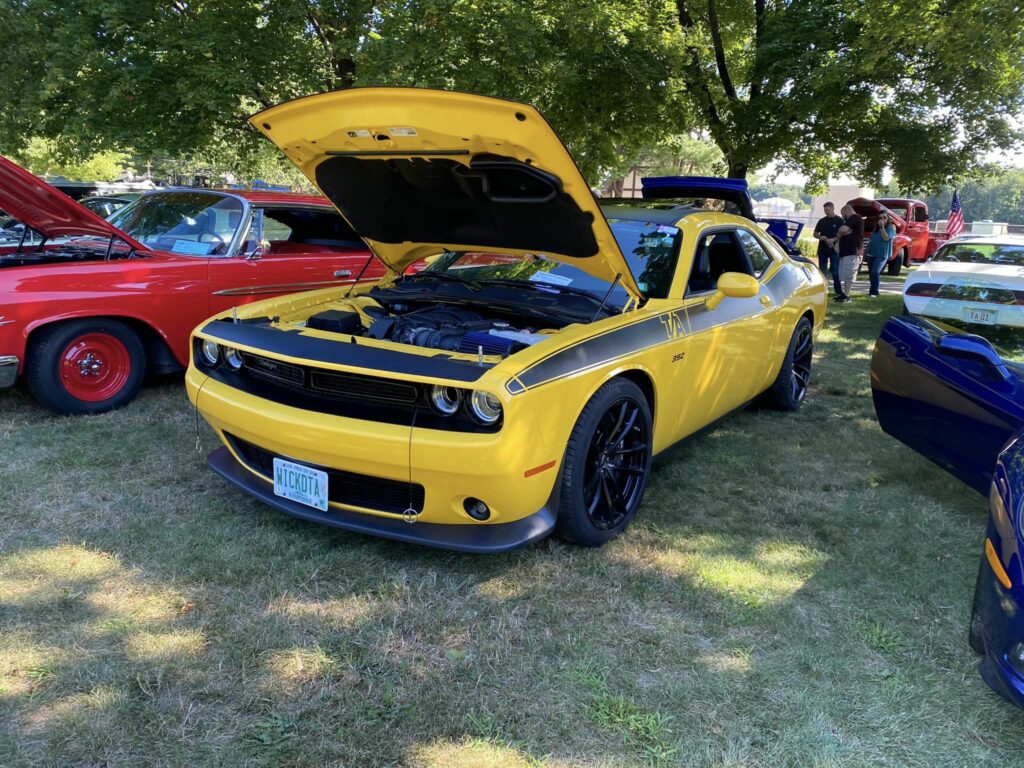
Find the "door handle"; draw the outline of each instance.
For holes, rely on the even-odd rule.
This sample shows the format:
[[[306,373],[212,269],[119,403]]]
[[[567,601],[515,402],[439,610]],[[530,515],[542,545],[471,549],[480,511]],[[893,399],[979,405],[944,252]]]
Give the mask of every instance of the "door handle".
[[[772,302],[770,298],[765,295],[759,297],[760,302],[763,306],[767,308],[771,306]]]
[[[352,274],[351,270],[345,269],[341,269],[334,272],[333,275],[335,278],[350,277]]]

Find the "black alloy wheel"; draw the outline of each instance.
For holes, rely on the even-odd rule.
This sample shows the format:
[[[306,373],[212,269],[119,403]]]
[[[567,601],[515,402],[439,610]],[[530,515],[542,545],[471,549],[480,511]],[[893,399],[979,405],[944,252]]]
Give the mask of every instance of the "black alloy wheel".
[[[647,461],[650,450],[650,433],[641,417],[640,404],[625,396],[611,405],[599,422],[590,445],[584,471],[584,500],[588,516],[594,527],[601,531],[612,531],[636,510],[643,492]]]
[[[780,410],[793,411],[799,409],[806,397],[811,379],[811,373],[813,358],[813,329],[810,319],[806,316],[800,318],[795,328],[778,374],[770,389],[766,391],[760,400],[761,404]]]
[[[792,401],[799,404],[805,399],[810,382],[813,351],[813,345],[812,330],[809,323],[802,323],[796,329],[794,339],[794,350],[790,381]]]
[[[644,493],[652,455],[652,418],[647,400],[635,383],[624,379],[614,379],[598,390],[581,413],[567,446],[559,508],[558,529],[562,536],[572,542],[586,546],[599,546],[615,537],[625,529],[636,514]]]

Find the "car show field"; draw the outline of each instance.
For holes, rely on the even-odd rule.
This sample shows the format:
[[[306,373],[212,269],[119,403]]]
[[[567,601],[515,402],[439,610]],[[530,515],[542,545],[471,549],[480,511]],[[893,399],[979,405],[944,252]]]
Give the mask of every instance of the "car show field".
[[[0,449],[8,460],[0,495],[7,523],[0,531],[0,765],[174,765],[178,764],[487,766],[634,765],[1011,765],[1024,747],[1016,711],[987,689],[967,642],[967,625],[986,512],[985,499],[880,431],[872,406],[868,373],[873,343],[887,317],[901,313],[900,295],[832,307],[816,345],[814,379],[805,404],[795,415],[748,408],[657,457],[639,515],[625,534],[600,549],[582,550],[552,538],[524,550],[484,557],[440,551],[361,536],[287,518],[216,479],[204,460],[217,441],[186,401],[179,374],[156,381],[124,409],[90,417],[53,417],[20,388],[0,392]]]

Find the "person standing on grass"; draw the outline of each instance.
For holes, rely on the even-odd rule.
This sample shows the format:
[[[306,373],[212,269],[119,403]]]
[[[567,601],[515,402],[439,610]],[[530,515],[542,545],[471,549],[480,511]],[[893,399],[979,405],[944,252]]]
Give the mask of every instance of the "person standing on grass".
[[[837,239],[833,241],[837,243],[839,259],[839,283],[836,287],[837,291],[836,302],[841,303],[849,302],[852,285],[860,260],[863,249],[863,241],[864,225],[863,218],[856,213],[852,206],[847,204],[840,210],[845,222],[837,230]]]
[[[873,231],[868,242],[866,250],[866,259],[869,272],[870,286],[869,297],[878,297],[880,285],[880,275],[882,270],[892,257],[893,251],[893,239],[896,233],[895,225],[891,221],[888,212],[882,210],[879,214]]]
[[[825,215],[817,222],[813,234],[818,241],[817,255],[820,272],[831,276],[836,287],[837,295],[840,291],[838,271],[839,264],[837,252],[831,241],[836,237],[839,227],[844,223],[843,218],[835,214],[834,203],[826,202],[823,207]]]

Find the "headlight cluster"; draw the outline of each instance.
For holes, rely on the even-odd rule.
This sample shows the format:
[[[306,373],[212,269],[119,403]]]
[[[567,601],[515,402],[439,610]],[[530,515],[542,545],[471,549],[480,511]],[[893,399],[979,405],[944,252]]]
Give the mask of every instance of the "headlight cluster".
[[[442,416],[454,416],[463,406],[473,420],[484,426],[494,425],[500,420],[503,412],[500,400],[492,394],[481,390],[464,390],[454,387],[439,385],[433,385],[429,392],[429,399],[433,408]]]
[[[199,346],[199,352],[203,362],[208,366],[214,367],[223,361],[231,370],[240,370],[245,362],[240,351],[234,348],[221,345],[211,339],[203,339]]]

